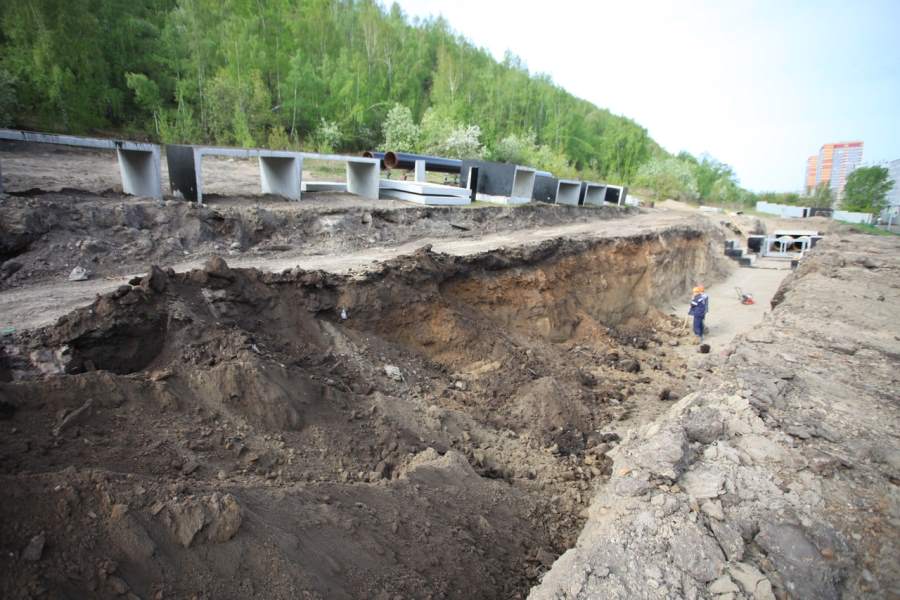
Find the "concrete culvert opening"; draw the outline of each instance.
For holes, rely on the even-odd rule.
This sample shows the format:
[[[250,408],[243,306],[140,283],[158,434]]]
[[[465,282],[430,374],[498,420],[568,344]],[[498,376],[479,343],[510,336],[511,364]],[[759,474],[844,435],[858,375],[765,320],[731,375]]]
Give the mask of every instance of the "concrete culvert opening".
[[[613,204],[619,204],[621,196],[619,188],[613,186],[609,186],[606,190],[604,201]]]
[[[579,202],[579,196],[581,184],[577,181],[567,180],[559,180],[556,197],[556,203],[559,204],[577,206]]]
[[[0,384],[29,424],[22,434],[48,446],[47,454],[24,454],[17,468],[49,473],[62,459],[81,465],[65,479],[77,494],[78,512],[108,515],[107,496],[126,506],[94,527],[96,544],[71,557],[73,568],[95,571],[99,554],[112,557],[137,594],[152,598],[152,582],[162,578],[173,592],[215,580],[212,569],[237,568],[260,595],[277,596],[280,590],[312,589],[319,597],[525,597],[559,555],[574,544],[595,488],[609,477],[609,453],[618,443],[615,424],[648,406],[655,411],[688,392],[682,360],[664,349],[681,334],[681,322],[658,308],[686,293],[687,283],[714,273],[707,232],[673,229],[614,240],[551,240],[538,245],[463,257],[420,251],[367,274],[341,275],[297,270],[273,273],[231,268],[222,261],[107,295],[48,330],[51,338],[76,350],[68,379],[30,377],[41,367],[36,357],[16,382]],[[78,542],[80,524],[66,532],[53,502],[17,503],[2,494],[9,522],[27,518],[53,534],[59,546]],[[138,319],[156,318],[165,336],[122,326]],[[202,584],[217,597],[240,597],[226,582]],[[146,354],[133,355],[144,339]]]
[[[607,188],[605,185],[586,182],[583,185],[582,197],[581,200],[583,205],[603,206],[607,193]]]

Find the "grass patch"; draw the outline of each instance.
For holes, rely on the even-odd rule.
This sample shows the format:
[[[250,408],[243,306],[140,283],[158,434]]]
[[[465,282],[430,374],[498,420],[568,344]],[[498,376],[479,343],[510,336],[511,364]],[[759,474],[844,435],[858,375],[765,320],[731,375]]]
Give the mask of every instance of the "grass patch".
[[[865,234],[885,236],[893,236],[900,235],[900,232],[894,232],[883,229],[874,225],[852,223],[845,221],[837,220],[837,222],[847,227],[846,231]]]

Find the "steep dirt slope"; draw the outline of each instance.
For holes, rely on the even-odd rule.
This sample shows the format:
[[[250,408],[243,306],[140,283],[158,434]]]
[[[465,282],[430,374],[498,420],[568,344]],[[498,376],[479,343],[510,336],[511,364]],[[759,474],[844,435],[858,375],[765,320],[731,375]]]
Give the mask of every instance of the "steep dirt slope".
[[[694,225],[612,239],[551,240],[535,245],[456,258],[424,250],[366,272],[342,275],[293,269],[278,274],[232,268],[215,258],[202,270],[180,273],[156,269],[44,329],[6,338],[0,358],[0,587],[3,597],[104,597],[297,598],[522,598],[559,553],[575,542],[593,486],[608,475],[607,453],[619,439],[605,428],[613,419],[625,419],[643,403],[676,398],[690,391],[684,363],[672,350],[681,324],[658,310],[700,277],[713,278],[722,272],[718,230]]]
[[[785,282],[773,301],[774,312],[757,330],[736,339],[723,358],[700,358],[692,365],[707,372],[698,391],[682,399],[654,423],[634,433],[613,452],[612,477],[592,500],[588,521],[575,548],[566,552],[529,596],[535,600],[566,598],[890,598],[900,589],[900,409],[898,402],[900,355],[900,242],[897,237],[829,236]]]

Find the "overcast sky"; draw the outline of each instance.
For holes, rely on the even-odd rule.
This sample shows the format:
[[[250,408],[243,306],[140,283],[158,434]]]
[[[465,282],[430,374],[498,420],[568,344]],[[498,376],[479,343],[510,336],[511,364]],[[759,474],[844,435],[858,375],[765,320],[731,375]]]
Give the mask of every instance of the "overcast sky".
[[[796,191],[802,187],[806,158],[828,142],[863,139],[866,164],[900,158],[900,0],[793,1],[787,0],[666,1],[480,0],[397,0],[407,14],[420,17],[442,14],[456,31],[500,59],[507,49],[520,56],[532,72],[544,72],[572,93],[639,122],[666,150],[708,153],[734,167],[742,185],[756,191]]]

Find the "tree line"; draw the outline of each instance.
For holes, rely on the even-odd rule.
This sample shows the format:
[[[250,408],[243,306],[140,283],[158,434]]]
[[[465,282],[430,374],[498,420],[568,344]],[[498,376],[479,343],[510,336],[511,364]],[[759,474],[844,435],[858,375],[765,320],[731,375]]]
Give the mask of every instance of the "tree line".
[[[569,94],[544,74],[532,74],[518,57],[508,52],[500,62],[453,31],[442,18],[409,19],[396,4],[386,8],[373,0],[24,0],[0,3],[0,125],[72,133],[96,132],[151,139],[165,143],[195,143],[354,152],[378,148],[424,152],[457,157],[481,157],[536,166],[562,177],[579,177],[647,187],[658,196],[696,201],[753,205],[757,196],[741,188],[732,168],[710,156],[670,155],[638,124]]]
[[[519,58],[508,53],[501,62],[452,31],[443,19],[410,20],[396,4],[386,9],[372,0],[30,0],[3,4],[0,11],[0,119],[24,127],[77,133],[110,130],[162,141],[329,149],[353,151],[383,147],[385,119],[396,104],[406,108],[415,123],[425,122],[424,130],[445,134],[437,145],[459,146],[459,137],[477,137],[477,150],[488,157],[523,148],[545,163],[613,180],[628,181],[650,157],[665,154],[640,125],[569,94],[544,74],[531,74]]]

